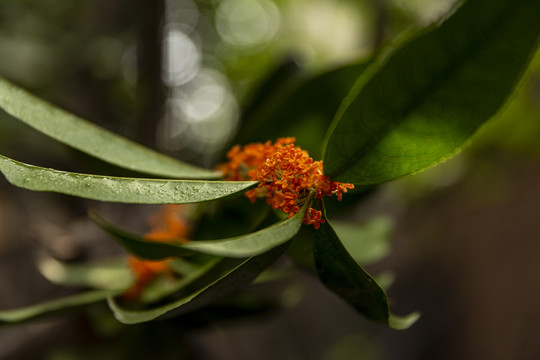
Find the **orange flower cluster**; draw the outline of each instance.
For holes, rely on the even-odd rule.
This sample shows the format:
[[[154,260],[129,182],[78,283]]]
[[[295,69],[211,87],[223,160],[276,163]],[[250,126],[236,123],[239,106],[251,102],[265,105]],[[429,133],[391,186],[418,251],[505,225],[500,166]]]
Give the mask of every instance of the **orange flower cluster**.
[[[160,210],[149,219],[149,223],[151,230],[145,235],[145,239],[160,242],[187,242],[186,238],[190,230],[190,227],[183,214],[183,205],[163,205]],[[134,256],[130,255],[128,259],[128,263],[135,277],[135,282],[129,290],[124,294],[124,298],[129,299],[134,299],[138,297],[146,285],[152,281],[157,275],[162,274],[170,273],[169,263],[169,259],[154,261],[140,259]]]
[[[277,209],[281,209],[290,217],[299,212],[301,207],[306,203],[309,193],[315,193],[316,198],[321,198],[325,195],[330,196],[335,194],[340,201],[343,194],[355,185],[330,181],[328,176],[323,175],[323,166],[322,161],[313,161],[307,152],[294,145],[295,138],[280,138],[273,144],[269,141],[262,143],[252,143],[243,147],[235,146],[227,153],[228,162],[218,166],[218,170],[223,172],[225,179],[234,181],[245,180],[259,181],[258,187],[245,193],[253,203],[258,197],[265,197],[268,204]],[[324,221],[321,212],[310,207],[304,216],[303,222],[308,225],[313,225],[317,230]]]

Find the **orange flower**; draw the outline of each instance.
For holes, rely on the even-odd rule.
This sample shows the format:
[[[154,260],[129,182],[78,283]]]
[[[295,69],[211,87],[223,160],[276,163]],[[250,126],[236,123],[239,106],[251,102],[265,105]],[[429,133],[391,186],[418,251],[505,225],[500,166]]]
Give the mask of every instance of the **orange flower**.
[[[158,275],[170,272],[168,260],[155,261],[143,260],[129,254],[128,259],[128,264],[134,274],[135,280],[134,284],[123,294],[123,297],[128,300],[132,300],[138,298],[144,289],[144,287],[152,281]]]
[[[143,237],[148,240],[166,242],[175,241],[182,242],[186,242],[186,237],[190,230],[190,226],[186,220],[182,210],[185,209],[186,206],[169,204],[161,207],[160,210],[149,219],[149,224],[152,230]]]
[[[323,175],[323,168],[322,161],[314,161],[305,150],[294,146],[295,138],[279,138],[274,145],[268,141],[264,144],[258,143],[249,144],[243,147],[235,146],[227,153],[228,162],[217,167],[222,171],[226,180],[252,180],[259,181],[258,187],[245,193],[253,203],[257,198],[265,197],[268,204],[276,209],[280,209],[291,217],[298,212],[305,203],[310,193],[315,193],[316,197],[320,199],[325,195],[330,196],[335,194],[340,201],[343,193],[350,189],[354,188],[354,185],[330,181],[329,177]],[[310,207],[303,218],[304,224],[313,225],[317,229],[323,221],[321,212]]]
[[[148,240],[163,242],[187,242],[186,237],[190,231],[190,227],[183,214],[184,206],[180,205],[163,205],[160,210],[149,219],[149,224],[151,229],[144,237]],[[138,297],[144,289],[147,284],[154,280],[155,277],[161,274],[170,274],[169,259],[155,261],[143,260],[129,254],[128,263],[135,277],[135,282],[129,290],[124,294],[124,298],[129,299],[134,299]]]
[[[254,143],[246,145],[243,148],[237,145],[230,149],[227,155],[229,162],[217,166],[217,169],[223,172],[226,179],[233,181],[249,180],[255,175],[254,171],[268,158],[282,145],[290,144],[294,143],[295,138],[279,138],[273,146],[270,141],[263,143]]]

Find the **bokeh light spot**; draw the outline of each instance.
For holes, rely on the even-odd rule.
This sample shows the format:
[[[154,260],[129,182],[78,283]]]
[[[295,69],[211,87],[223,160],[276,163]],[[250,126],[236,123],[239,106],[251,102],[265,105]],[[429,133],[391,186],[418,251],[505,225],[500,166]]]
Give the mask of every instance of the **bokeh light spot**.
[[[169,86],[178,86],[186,83],[193,79],[197,74],[201,65],[201,54],[195,42],[186,34],[172,25],[167,28],[164,41],[163,80]]]
[[[274,37],[278,33],[280,25],[280,14],[278,9],[273,2],[266,0],[224,0],[219,6],[217,10],[216,23],[216,29],[225,42],[234,46],[247,47],[254,46],[266,43]]]

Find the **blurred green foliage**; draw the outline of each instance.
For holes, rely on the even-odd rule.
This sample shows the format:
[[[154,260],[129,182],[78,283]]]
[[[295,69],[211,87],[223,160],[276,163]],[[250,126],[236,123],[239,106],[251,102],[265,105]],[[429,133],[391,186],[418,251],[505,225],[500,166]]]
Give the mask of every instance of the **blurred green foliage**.
[[[140,20],[145,8],[126,1],[59,1],[47,2],[7,0],[0,3],[0,75],[69,110],[135,140],[140,136],[136,130],[139,122],[152,121],[157,131],[156,147],[183,160],[211,167],[223,159],[223,150],[231,144],[265,140],[288,135],[296,136],[299,144],[318,160],[322,154],[324,134],[340,102],[377,51],[404,29],[422,24],[444,13],[452,4],[446,1],[260,0],[172,0],[165,2],[163,50],[166,58],[156,65],[163,71],[165,86],[163,102],[147,113],[153,115],[141,120],[141,99],[151,91],[138,81],[137,49],[142,43]],[[500,116],[482,129],[464,159],[453,160],[421,175],[390,186],[403,186],[422,191],[452,183],[484,152],[508,151],[536,157],[540,149],[537,139],[540,132],[540,57],[537,53],[518,92]],[[197,312],[182,318],[184,325],[173,320],[129,329],[108,323],[108,314],[102,312],[93,319],[96,332],[107,340],[86,355],[79,350],[60,350],[50,355],[50,359],[118,358],[147,353],[150,340],[159,340],[161,359],[185,355],[178,344],[182,339],[170,337],[171,331],[179,334],[197,324],[234,315],[237,319],[271,311],[280,300],[241,294],[216,303],[203,314]],[[35,132],[20,125],[0,111],[0,152],[7,155],[26,153],[22,159],[54,157],[68,166],[80,166],[81,154],[64,150]],[[266,221],[242,200],[208,204],[196,238],[223,238],[240,235],[248,228],[250,232]],[[354,225],[334,226],[349,253],[362,265],[381,258],[389,252],[388,238],[391,226],[383,220]],[[354,334],[334,344],[327,354],[332,360],[368,354],[380,356],[362,335]],[[371,278],[361,269],[342,278],[331,260],[326,266],[330,271],[329,287],[347,299],[348,289],[359,275],[364,284],[371,284]],[[306,251],[304,236],[312,238],[314,231],[303,229],[293,242],[289,253],[303,266],[313,267],[313,258],[302,258]],[[333,249],[336,256],[351,265],[356,264],[344,251]],[[355,234],[375,240],[360,246],[351,241]],[[203,291],[219,293],[222,289],[206,282]],[[322,238],[335,238],[331,228],[324,225]],[[33,144],[23,150],[20,138]],[[186,71],[172,71],[173,66],[185,66]],[[179,54],[185,55],[186,62],[176,62]],[[382,289],[377,289],[381,299],[386,297]],[[175,300],[189,303],[190,297]],[[350,302],[362,309],[353,297]],[[117,314],[126,310],[117,306]],[[357,342],[367,345],[361,350]],[[377,318],[384,321],[387,314]]]

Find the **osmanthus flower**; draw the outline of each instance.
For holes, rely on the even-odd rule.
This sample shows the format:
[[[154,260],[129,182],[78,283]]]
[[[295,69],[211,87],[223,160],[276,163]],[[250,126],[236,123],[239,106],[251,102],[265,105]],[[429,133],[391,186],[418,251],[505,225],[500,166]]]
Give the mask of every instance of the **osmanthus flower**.
[[[185,212],[185,205],[165,205],[149,219],[149,223],[151,230],[143,236],[145,239],[159,242],[174,242],[183,243],[188,242],[187,237],[191,229],[190,225],[186,219]],[[128,255],[128,264],[134,275],[135,281],[131,288],[124,294],[124,298],[129,300],[138,298],[145,287],[159,275],[164,274],[173,274],[169,266],[170,259],[155,261],[140,259],[132,255]]]
[[[316,198],[335,195],[341,201],[342,195],[355,185],[332,181],[323,174],[323,166],[322,161],[314,161],[307,152],[294,144],[295,138],[289,137],[287,138],[280,138],[273,144],[269,141],[262,143],[254,143],[243,146],[235,145],[227,154],[228,162],[217,166],[218,170],[222,171],[226,180],[238,181],[243,180],[252,180],[260,182],[256,188],[246,192],[246,196],[253,202],[258,198],[266,198],[267,203],[275,209],[280,209],[291,217],[298,212],[307,200],[310,193],[314,193]],[[324,220],[320,211],[315,209],[310,206],[303,217],[303,222],[308,225],[312,225],[317,229]]]

